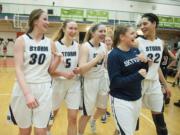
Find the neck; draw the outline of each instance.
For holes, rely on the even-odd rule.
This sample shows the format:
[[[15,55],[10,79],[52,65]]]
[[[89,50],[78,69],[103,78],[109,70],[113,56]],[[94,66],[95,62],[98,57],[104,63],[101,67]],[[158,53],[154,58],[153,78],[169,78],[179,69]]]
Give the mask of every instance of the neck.
[[[98,47],[100,42],[96,40],[92,39],[90,41],[93,45],[94,47]]]
[[[74,40],[65,36],[62,38],[62,42],[67,46],[71,46],[73,41]]]
[[[109,52],[112,48],[107,47],[107,49]]]
[[[130,50],[130,46],[129,48],[126,44],[121,43],[117,46],[120,50],[125,51],[129,51]]]
[[[37,31],[39,30],[34,29],[30,34],[31,35],[33,39],[37,40],[41,40],[44,34],[44,33]]]
[[[148,34],[146,38],[151,41],[154,41],[156,38],[156,32],[154,30],[149,36]]]

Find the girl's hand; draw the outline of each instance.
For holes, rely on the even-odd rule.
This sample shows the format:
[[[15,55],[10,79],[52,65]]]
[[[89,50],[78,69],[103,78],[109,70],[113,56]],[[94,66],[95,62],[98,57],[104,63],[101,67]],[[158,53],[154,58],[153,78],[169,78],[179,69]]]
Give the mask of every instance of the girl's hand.
[[[137,72],[139,72],[139,74],[145,78],[147,74],[146,69],[141,69]]]
[[[145,63],[149,61],[148,60],[146,56],[142,53],[138,54],[137,56],[140,61]]]
[[[76,67],[73,71],[74,74],[80,74],[80,70],[82,70],[78,67]]]
[[[66,74],[65,72],[63,76],[68,79],[71,79],[75,77],[75,74],[72,72],[67,72]]]
[[[29,94],[27,95],[25,95],[26,103],[29,109],[33,109],[38,107],[39,106],[38,102],[34,97],[33,95]]]

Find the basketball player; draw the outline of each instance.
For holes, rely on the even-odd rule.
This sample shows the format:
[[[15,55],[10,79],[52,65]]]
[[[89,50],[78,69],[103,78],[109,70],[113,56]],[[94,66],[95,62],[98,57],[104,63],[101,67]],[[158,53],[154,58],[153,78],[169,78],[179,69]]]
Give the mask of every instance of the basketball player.
[[[61,28],[56,34],[53,39],[55,42],[55,52],[59,54],[62,54],[62,57],[55,56],[54,62],[52,65],[56,67],[55,70],[52,68],[49,70],[52,76],[54,76],[53,83],[52,82],[53,94],[53,105],[54,115],[56,115],[64,99],[65,99],[67,105],[68,111],[68,125],[67,134],[70,135],[77,135],[77,119],[78,111],[80,104],[81,97],[80,82],[79,76],[76,75],[73,71],[77,66],[78,65],[79,53],[79,44],[75,41],[74,40],[75,36],[77,35],[78,27],[77,23],[74,21],[68,20],[64,22],[63,23]]]
[[[98,109],[97,109],[91,118],[90,123],[91,131],[94,133],[96,133],[96,121],[99,117],[100,115],[101,117],[101,119],[102,123],[106,123],[107,117],[108,116],[109,118],[110,114],[106,109],[106,114],[105,112],[102,116],[102,114],[104,111],[103,109],[103,112]],[[112,41],[113,43],[112,38],[109,34],[108,37],[106,34],[105,40],[105,44],[107,49],[107,53],[109,54],[112,48]],[[104,70],[104,79],[107,81],[104,81],[104,85],[110,86],[109,85],[109,78],[108,74],[106,67],[107,68],[107,60],[105,60],[105,65],[106,69],[105,67]],[[107,93],[109,93],[109,87],[107,90]]]
[[[109,55],[108,58],[108,71],[110,79],[110,86],[111,104],[113,115],[117,125],[117,129],[119,130],[121,135],[133,135],[133,134],[135,130],[141,107],[141,82],[144,78],[146,76],[146,72],[148,65],[149,64],[142,63],[140,59],[136,56],[140,54],[140,53],[138,49],[133,47],[136,35],[136,33],[134,29],[130,26],[124,26],[118,25],[115,29],[114,34],[113,45],[113,49]]]
[[[82,46],[80,50],[80,61],[79,63],[80,67],[80,72],[83,76],[84,77],[83,88],[84,86],[83,95],[83,113],[79,121],[79,135],[83,135],[85,129],[88,121],[93,114],[95,106],[96,108],[97,106],[97,111],[99,114],[99,116],[105,113],[106,112],[108,95],[107,91],[108,87],[104,82],[105,81],[104,76],[104,59],[105,55],[107,52],[105,45],[100,41],[103,41],[105,37],[106,29],[105,25],[100,24],[96,24],[92,26],[91,26],[86,35],[85,43]]]
[[[170,58],[174,60],[176,60],[176,58],[173,53],[169,50],[168,51],[168,47],[166,43],[164,42],[166,41],[163,41],[163,45],[164,49],[162,55],[162,59],[160,65],[160,67],[165,78],[166,80],[167,78],[167,72],[170,59]],[[169,104],[170,100],[170,98],[168,94],[164,88],[164,85],[162,85],[162,90],[164,97],[164,102],[165,104]]]
[[[48,38],[43,35],[47,30],[49,22],[48,21],[48,17],[46,13],[41,9],[35,9],[30,14],[28,23],[29,25],[29,29],[27,33],[17,38],[14,48],[14,58],[16,74],[17,79],[14,86],[12,95],[12,99],[9,107],[10,115],[8,119],[13,121],[19,128],[19,135],[31,135],[31,127],[34,126],[34,135],[46,135],[47,127],[51,113],[52,107],[52,101],[51,78],[48,72],[48,70],[51,60],[51,46],[53,43]]]
[[[166,80],[164,78],[161,70],[160,69],[160,64],[162,56],[163,48],[163,44],[162,40],[156,37],[156,30],[158,26],[159,22],[159,21],[158,17],[154,14],[150,13],[147,13],[143,15],[141,20],[140,27],[143,33],[144,37],[139,37],[137,38],[137,42],[139,50],[152,60],[152,64],[150,66],[145,80],[143,80],[142,84],[143,104],[152,111],[152,115],[154,122],[156,126],[157,134],[160,135],[167,135],[168,133],[164,119],[163,112],[162,114],[163,106],[163,94],[161,90],[161,86],[159,80],[160,79],[164,86],[168,94],[170,94],[170,92],[167,86]]]

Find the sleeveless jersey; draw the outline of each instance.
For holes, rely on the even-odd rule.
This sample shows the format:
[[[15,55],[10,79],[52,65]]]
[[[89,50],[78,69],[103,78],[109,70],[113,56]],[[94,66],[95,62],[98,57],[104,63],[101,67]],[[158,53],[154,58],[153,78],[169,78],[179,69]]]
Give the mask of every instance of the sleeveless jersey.
[[[71,46],[68,47],[65,45],[60,41],[56,41],[56,46],[57,52],[62,54],[63,55],[62,60],[58,67],[57,68],[58,71],[65,72],[67,72],[74,71],[72,70],[78,66],[79,50],[79,46],[77,42],[73,41]],[[65,79],[64,77],[60,77],[58,78]]]
[[[163,48],[163,44],[162,40],[161,40],[158,38],[153,41],[148,40],[142,37],[141,37],[137,38],[137,39],[139,43],[139,48],[140,52],[144,53],[145,55],[146,56],[152,60],[153,61],[151,65],[149,65],[148,73],[147,74],[146,79],[151,80],[159,80],[158,69],[159,69],[162,57]]]
[[[50,82],[51,80],[51,78],[48,72],[49,64],[50,66],[51,56],[51,42],[49,38],[43,36],[43,38],[38,43],[34,41],[30,35],[26,34],[22,35],[22,36],[24,39],[25,44],[24,49],[24,65],[23,69],[25,77],[27,83],[39,83]]]
[[[85,78],[99,78],[103,76],[104,74],[105,69],[104,60],[103,60],[99,62],[98,63],[98,64],[93,67],[86,73],[84,75]],[[94,47],[90,42],[86,42],[85,44],[87,47],[89,51],[88,58],[88,62],[95,58],[97,54],[102,54],[102,52],[106,52],[106,48],[104,43],[100,43],[98,47]]]

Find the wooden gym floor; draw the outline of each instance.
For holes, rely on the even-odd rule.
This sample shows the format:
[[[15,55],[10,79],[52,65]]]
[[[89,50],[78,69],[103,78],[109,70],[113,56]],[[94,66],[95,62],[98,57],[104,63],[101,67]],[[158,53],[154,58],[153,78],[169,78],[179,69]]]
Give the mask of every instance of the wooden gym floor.
[[[18,135],[18,129],[16,126],[9,124],[6,120],[6,116],[11,95],[13,85],[15,78],[15,72],[12,58],[7,58],[5,61],[1,56],[0,58],[0,135]],[[177,87],[173,88],[171,86],[172,94],[171,101],[169,105],[166,105],[165,110],[165,118],[169,132],[170,135],[180,135],[180,108],[174,106],[173,103],[178,100],[180,99],[180,92],[178,88]],[[141,113],[140,122],[140,130],[135,133],[135,135],[156,135],[155,130],[155,128],[149,111],[145,109],[143,109]],[[55,135],[66,135],[67,122],[66,113],[66,108],[64,104],[63,104],[62,108],[58,114],[55,121],[54,125],[52,129],[52,134]],[[96,135],[113,135],[115,128],[114,123],[112,117],[112,112],[111,115],[108,119],[106,124],[102,124],[100,120],[97,121],[97,131]],[[90,127],[88,123],[88,126],[86,130],[85,135],[93,135],[90,130]],[[168,81],[172,81],[174,79],[172,78],[168,78]],[[110,107],[108,109],[110,112]]]

